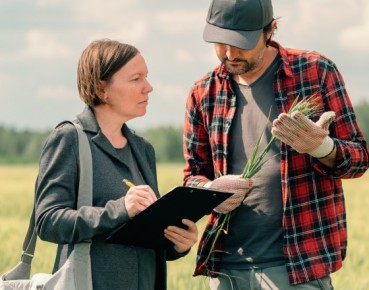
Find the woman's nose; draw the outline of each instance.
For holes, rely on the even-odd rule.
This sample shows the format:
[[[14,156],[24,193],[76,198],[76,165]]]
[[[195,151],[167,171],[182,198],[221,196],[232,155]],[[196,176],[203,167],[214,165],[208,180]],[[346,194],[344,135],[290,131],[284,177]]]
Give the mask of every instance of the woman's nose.
[[[146,89],[147,93],[149,93],[153,91],[153,88],[148,80],[145,82],[147,82]]]

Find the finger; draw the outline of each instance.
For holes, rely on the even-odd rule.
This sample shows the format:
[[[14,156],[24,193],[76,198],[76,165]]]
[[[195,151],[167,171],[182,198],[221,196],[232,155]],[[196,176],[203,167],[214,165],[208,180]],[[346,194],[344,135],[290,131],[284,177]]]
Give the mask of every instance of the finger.
[[[157,200],[157,198],[153,192],[149,190],[149,187],[147,186],[142,186],[133,188],[132,187],[132,191],[130,193],[132,199],[144,204],[147,206],[151,205],[153,203]]]
[[[296,124],[300,126],[300,127],[304,132],[308,132],[309,131],[316,126],[316,124],[303,114],[301,112],[297,111],[298,112],[294,112],[291,114],[291,118],[294,120]]]
[[[306,131],[306,126],[304,118],[306,116],[304,116],[299,112],[293,112],[291,115],[283,119],[282,125],[286,131],[290,131],[292,133],[298,132],[302,132]]]
[[[291,141],[293,142],[297,141],[298,142],[306,138],[312,130],[314,126],[317,126],[315,124],[299,112],[296,112],[296,114],[293,113],[291,116],[285,119],[279,129],[283,135]]]
[[[194,245],[197,241],[197,229],[196,232],[192,232],[188,230],[185,230],[181,228],[173,226],[171,226],[164,230],[164,236],[178,247],[182,249],[183,249],[183,251],[187,250]]]
[[[198,232],[196,224],[192,221],[187,219],[182,219],[182,223],[188,227],[188,231],[194,233],[196,233],[197,235]]]
[[[188,228],[183,228],[175,226],[168,226],[164,232],[173,238],[174,238],[180,241],[197,239],[197,228],[195,224],[192,221],[183,219],[182,222]]]
[[[327,111],[329,112],[324,112],[316,123],[319,126],[325,130],[329,130],[328,129],[331,123],[335,120],[335,116],[336,116],[334,111]]]
[[[176,245],[180,247],[183,247],[183,245],[187,245],[189,242],[190,241],[179,234],[179,233],[174,230],[176,229],[170,228],[168,226],[168,228],[164,230],[164,235],[165,237]]]
[[[243,188],[247,189],[247,192],[253,185],[253,180],[249,178],[246,178],[245,181],[245,187]]]
[[[147,186],[146,191],[148,195],[148,196],[150,199],[151,203],[154,203],[157,199],[157,197],[155,193],[150,186]]]
[[[290,132],[289,132],[282,128],[281,130],[281,126],[277,126],[279,127],[273,127],[271,133],[272,131],[273,136],[275,136],[277,138],[282,142],[286,144],[291,144],[291,136]]]
[[[151,188],[150,186],[146,185],[140,185],[133,188],[137,190],[137,194],[144,197],[148,198],[151,202],[152,203],[156,201],[157,199],[157,198],[154,192]]]

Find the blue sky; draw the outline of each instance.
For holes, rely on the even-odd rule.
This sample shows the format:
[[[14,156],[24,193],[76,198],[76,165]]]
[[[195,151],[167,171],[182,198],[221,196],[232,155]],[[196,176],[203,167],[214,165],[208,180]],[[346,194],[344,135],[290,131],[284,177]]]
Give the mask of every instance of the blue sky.
[[[205,43],[202,39],[202,33],[210,0],[77,0],[0,0],[0,124],[22,129],[49,129],[64,119],[73,119],[85,106],[79,98],[76,86],[76,68],[79,56],[83,49],[93,40],[101,38],[109,38],[132,44],[139,48],[146,60],[149,70],[149,80],[155,89],[150,96],[148,111],[146,116],[130,121],[131,127],[141,129],[163,125],[180,125],[183,123],[185,102],[189,90],[193,82],[214,67],[218,62],[211,44]],[[335,62],[344,77],[349,94],[354,105],[364,100],[369,101],[369,90],[367,86],[369,79],[369,0],[273,0],[275,17],[280,17],[279,27],[274,38],[284,46],[320,51]]]

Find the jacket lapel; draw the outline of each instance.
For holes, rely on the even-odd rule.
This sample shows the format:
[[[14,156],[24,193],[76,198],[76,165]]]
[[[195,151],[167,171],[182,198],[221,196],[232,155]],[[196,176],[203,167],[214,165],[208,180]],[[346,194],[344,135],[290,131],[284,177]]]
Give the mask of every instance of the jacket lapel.
[[[158,192],[157,185],[156,174],[152,171],[155,170],[155,164],[154,155],[152,156],[146,153],[146,148],[141,138],[132,133],[130,129],[124,123],[122,130],[130,145],[134,156],[138,165],[140,171],[146,183],[156,192]],[[91,136],[91,141],[108,155],[122,163],[122,159],[120,157],[117,152],[108,140],[102,133],[96,119],[92,109],[88,106],[86,106],[83,112],[77,116],[78,121],[82,124],[85,132]]]
[[[155,156],[151,156],[146,152],[146,148],[143,141],[138,137],[134,135],[128,127],[125,124],[123,127],[123,132],[127,139],[131,147],[134,156],[138,165],[139,169],[147,184],[156,192],[158,193],[156,176],[153,170],[155,170]],[[149,166],[152,165],[154,166]]]
[[[85,132],[89,133],[90,138],[93,143],[107,154],[112,157],[120,161],[121,161],[118,154],[106,137],[102,133],[100,128],[96,120],[93,110],[88,106],[86,106],[83,112],[77,116],[77,118],[83,126]]]

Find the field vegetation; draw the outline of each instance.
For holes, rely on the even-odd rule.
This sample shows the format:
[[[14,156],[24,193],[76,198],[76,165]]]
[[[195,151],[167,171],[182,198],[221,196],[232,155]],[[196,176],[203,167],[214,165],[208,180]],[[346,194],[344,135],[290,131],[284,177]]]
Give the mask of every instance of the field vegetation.
[[[37,165],[1,165],[0,171],[0,273],[4,272],[16,264],[19,260],[23,240],[28,224],[32,209],[34,184],[37,174]],[[346,200],[349,235],[349,241],[348,256],[344,263],[344,268],[332,275],[334,285],[336,290],[369,290],[369,278],[367,274],[369,267],[369,260],[366,256],[369,252],[369,233],[367,211],[369,207],[369,172],[361,178],[350,180],[344,180],[344,185]],[[179,260],[168,263],[168,290],[203,290],[208,289],[208,280],[204,277],[192,277],[195,264],[196,248],[195,246],[187,256]],[[182,164],[158,164],[158,170],[160,191],[164,193],[173,187],[182,184]],[[38,240],[32,272],[51,272],[53,261],[55,255],[55,245]],[[201,233],[206,221],[206,217],[197,223]]]

